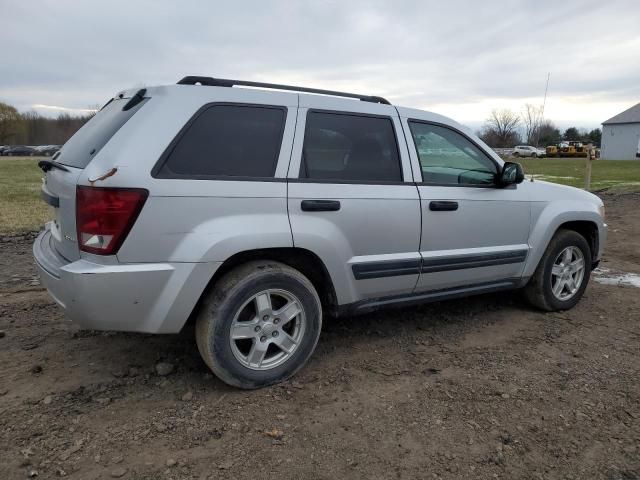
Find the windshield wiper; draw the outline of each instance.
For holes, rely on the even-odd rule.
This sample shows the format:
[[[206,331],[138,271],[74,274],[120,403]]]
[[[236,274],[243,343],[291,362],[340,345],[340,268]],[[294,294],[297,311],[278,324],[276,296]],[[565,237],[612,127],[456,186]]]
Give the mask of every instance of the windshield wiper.
[[[53,168],[56,168],[66,172],[69,172],[68,168],[67,168],[60,164],[51,160],[42,160],[38,162],[38,167],[42,169],[44,171],[42,172],[47,172]]]

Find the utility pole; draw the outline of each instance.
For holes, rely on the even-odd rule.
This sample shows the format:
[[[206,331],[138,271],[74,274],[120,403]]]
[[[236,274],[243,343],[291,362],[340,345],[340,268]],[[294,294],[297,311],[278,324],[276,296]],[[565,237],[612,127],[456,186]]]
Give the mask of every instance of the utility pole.
[[[545,108],[548,89],[550,76],[550,72],[549,72],[547,77],[545,90],[542,107],[540,119],[537,129],[537,132],[536,143],[535,147],[538,148],[539,145],[540,133],[541,126],[544,118],[544,112]]]
[[[595,159],[595,149],[592,143],[589,143],[585,148],[587,155],[586,154],[585,175],[585,190],[589,191],[591,186],[592,167],[592,163]]]

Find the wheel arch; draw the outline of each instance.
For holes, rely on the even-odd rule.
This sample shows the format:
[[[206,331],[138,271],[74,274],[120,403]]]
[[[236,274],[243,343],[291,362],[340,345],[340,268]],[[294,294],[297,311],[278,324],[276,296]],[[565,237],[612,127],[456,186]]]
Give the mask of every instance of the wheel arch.
[[[600,248],[600,230],[596,213],[586,211],[584,212],[565,212],[550,219],[542,215],[534,227],[530,236],[530,245],[532,245],[532,249],[523,273],[523,277],[528,278],[533,274],[552,239],[560,229],[576,231],[586,239],[591,251],[591,255],[592,263],[596,262]]]
[[[299,271],[309,279],[316,290],[321,301],[323,312],[335,317],[338,313],[338,302],[333,282],[328,270],[322,261],[316,254],[309,250],[297,247],[276,247],[247,250],[236,253],[225,260],[213,275],[204,289],[194,307],[189,319],[189,324],[193,321],[204,299],[215,286],[219,279],[235,268],[248,262],[258,260],[268,260],[280,262]]]
[[[592,205],[578,200],[564,200],[549,202],[538,214],[534,215],[535,222],[532,226],[529,236],[530,253],[523,271],[523,278],[530,278],[535,271],[551,240],[558,231],[562,229],[575,231],[585,238],[591,250],[591,257],[593,262],[597,261],[602,249],[600,242],[606,238],[606,228],[598,211],[596,203]]]
[[[578,220],[574,221],[567,221],[558,226],[554,234],[561,229],[575,231],[585,238],[590,248],[592,262],[596,260],[597,254],[599,250],[599,242],[598,227],[595,222],[588,220]]]

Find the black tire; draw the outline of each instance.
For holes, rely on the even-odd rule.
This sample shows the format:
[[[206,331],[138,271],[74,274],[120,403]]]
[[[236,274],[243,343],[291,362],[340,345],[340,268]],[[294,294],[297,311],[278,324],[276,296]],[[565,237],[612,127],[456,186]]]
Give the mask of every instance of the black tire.
[[[537,156],[537,153],[532,153],[531,157],[533,158],[537,158],[538,154]]]
[[[591,271],[592,256],[590,247],[585,238],[575,231],[562,229],[557,232],[550,242],[533,275],[524,289],[525,298],[534,306],[545,311],[558,311],[573,308],[581,298],[588,284]],[[561,252],[571,246],[577,247],[582,252],[584,259],[584,275],[576,293],[570,298],[564,301],[556,297],[552,291],[552,270],[555,260]]]
[[[514,152],[513,155],[514,157],[518,157],[520,156],[519,152]]]
[[[322,307],[317,292],[309,280],[297,270],[276,261],[253,261],[233,269],[216,282],[206,298],[196,320],[196,341],[203,360],[218,377],[227,384],[244,389],[255,389],[283,381],[290,377],[303,367],[314,351],[320,334],[322,321]],[[242,364],[235,356],[231,344],[231,328],[236,313],[255,295],[267,289],[278,289],[288,292],[298,299],[305,317],[305,329],[297,347],[284,362],[267,370],[256,370]]]

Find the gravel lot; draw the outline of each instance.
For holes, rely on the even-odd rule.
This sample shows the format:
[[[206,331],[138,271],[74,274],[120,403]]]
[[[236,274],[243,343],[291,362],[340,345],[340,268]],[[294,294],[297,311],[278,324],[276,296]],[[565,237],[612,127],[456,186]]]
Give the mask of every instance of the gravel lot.
[[[640,479],[640,288],[592,281],[582,302],[571,312],[544,314],[530,309],[512,292],[326,322],[318,348],[307,367],[286,384],[252,392],[230,389],[208,373],[196,350],[191,328],[179,335],[157,336],[77,331],[37,283],[31,258],[30,239],[0,238],[0,479],[46,478],[203,479],[321,478],[414,479],[419,478]],[[608,275],[640,272],[640,194],[605,195],[610,235],[604,267]]]

